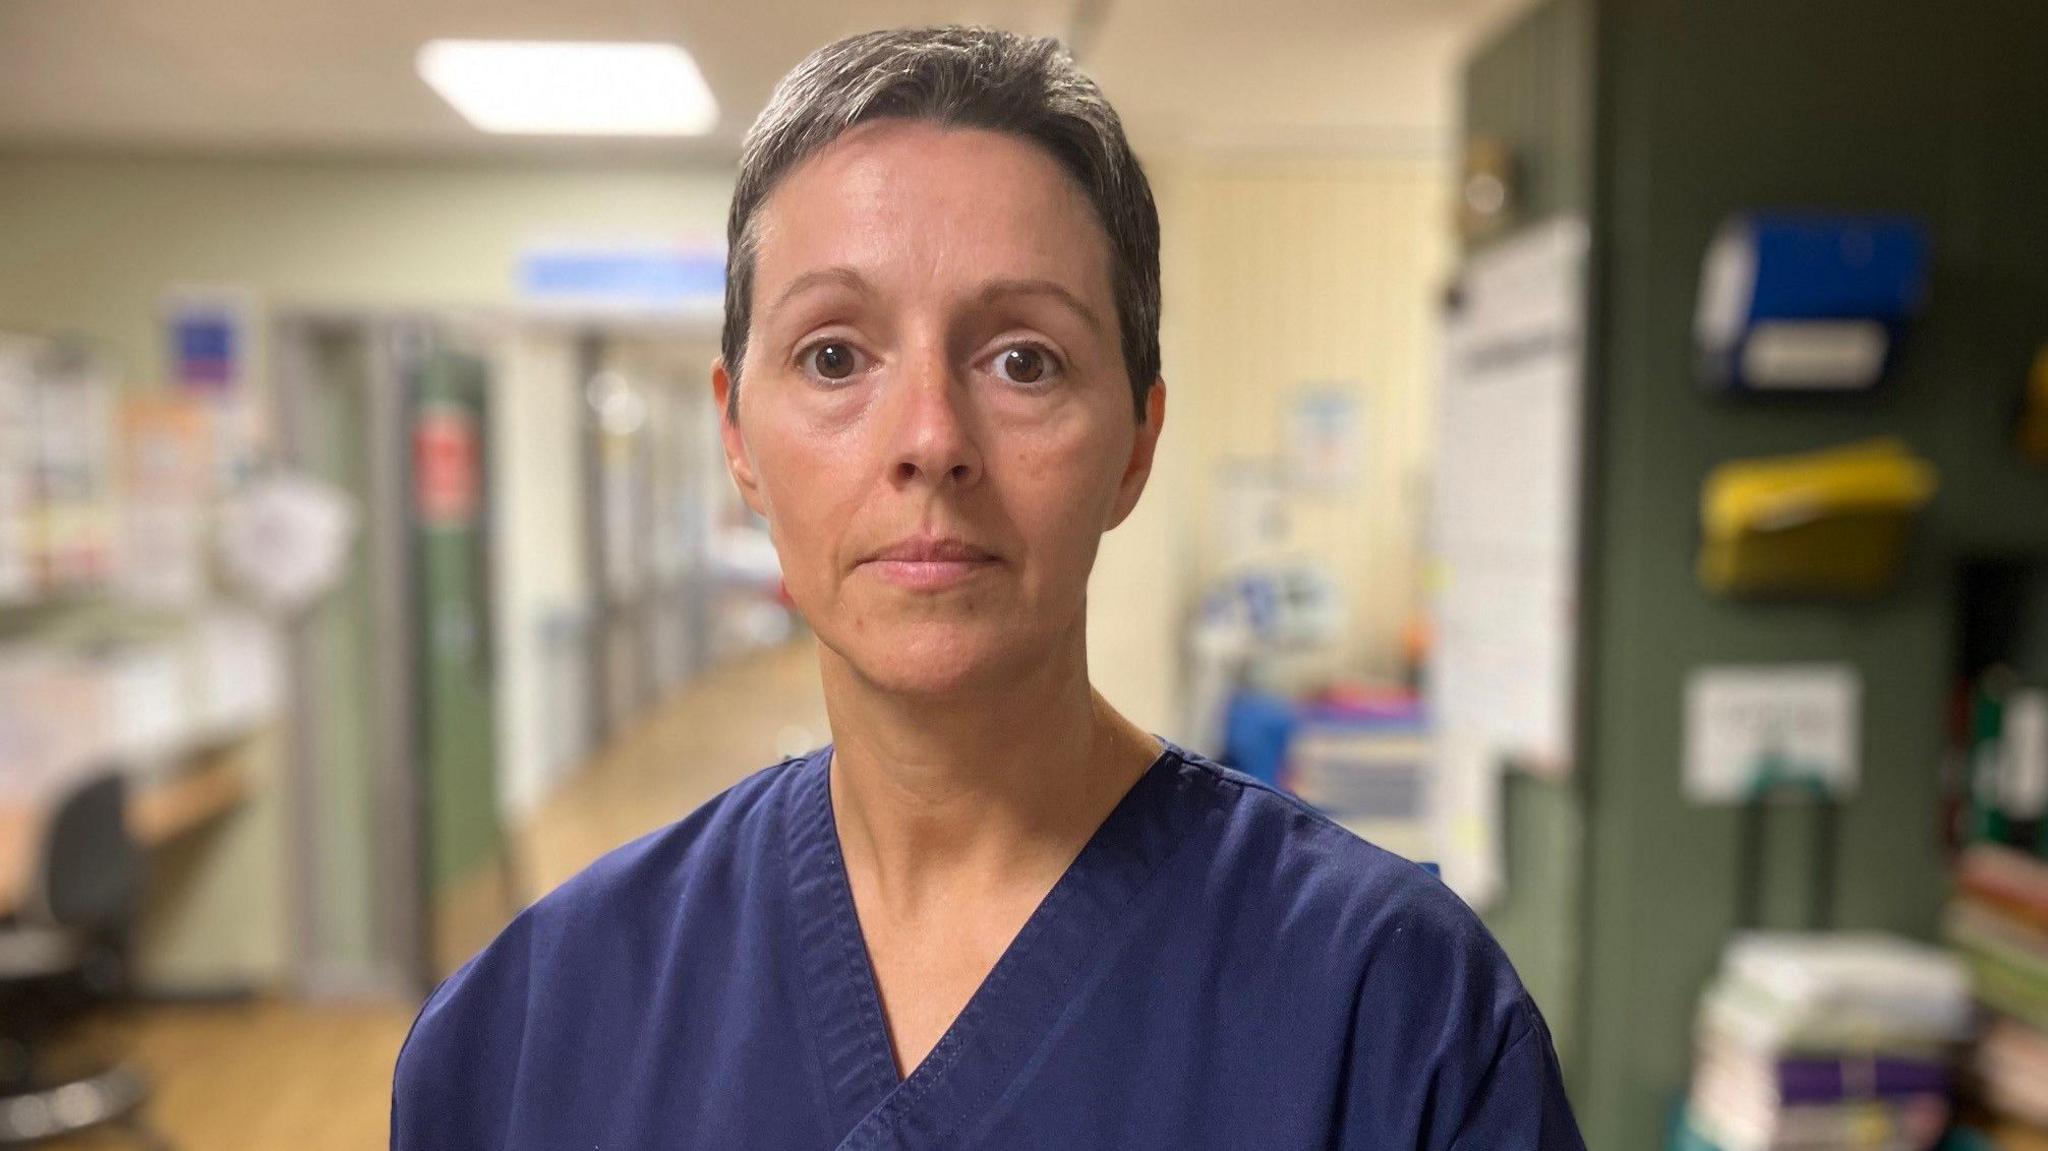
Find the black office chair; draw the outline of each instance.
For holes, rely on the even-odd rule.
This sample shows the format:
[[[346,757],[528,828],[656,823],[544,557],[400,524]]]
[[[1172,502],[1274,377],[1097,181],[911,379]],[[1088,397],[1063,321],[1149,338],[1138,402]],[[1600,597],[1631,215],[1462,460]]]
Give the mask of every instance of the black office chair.
[[[73,790],[56,809],[46,831],[34,885],[16,916],[0,924],[0,1147],[25,1146],[99,1127],[124,1129],[140,1147],[168,1151],[168,1145],[148,1128],[141,1111],[149,1093],[141,1076],[119,1064],[85,1075],[50,1083],[40,1075],[37,1044],[60,1025],[124,991],[128,935],[140,905],[144,860],[126,825],[126,779],[116,772],[97,776]]]

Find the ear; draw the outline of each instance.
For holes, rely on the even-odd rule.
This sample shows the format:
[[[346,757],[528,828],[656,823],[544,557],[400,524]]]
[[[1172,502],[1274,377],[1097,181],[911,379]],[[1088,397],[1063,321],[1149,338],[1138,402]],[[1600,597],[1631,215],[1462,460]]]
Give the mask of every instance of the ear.
[[[721,355],[712,362],[711,377],[714,402],[724,454],[728,469],[747,506],[756,513],[766,517],[765,506],[737,419],[737,412],[731,403],[734,382]]]
[[[1135,507],[1150,475],[1159,438],[1163,429],[1166,409],[1166,386],[1162,377],[1154,381],[1147,392],[1144,417],[1137,430],[1130,456],[1120,479],[1116,499],[1109,524],[1105,530],[1113,529],[1124,521]]]

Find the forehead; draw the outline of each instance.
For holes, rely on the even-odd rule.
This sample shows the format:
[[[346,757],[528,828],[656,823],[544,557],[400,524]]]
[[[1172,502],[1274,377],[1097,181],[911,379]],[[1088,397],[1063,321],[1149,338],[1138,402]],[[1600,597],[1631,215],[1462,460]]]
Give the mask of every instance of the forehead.
[[[846,266],[879,283],[913,277],[931,287],[1009,277],[1050,278],[1080,295],[1108,298],[1108,238],[1083,190],[1044,148],[1016,136],[978,128],[949,127],[922,121],[882,120],[857,126],[793,169],[763,204],[756,218],[756,283],[764,300],[773,286],[820,267]]]

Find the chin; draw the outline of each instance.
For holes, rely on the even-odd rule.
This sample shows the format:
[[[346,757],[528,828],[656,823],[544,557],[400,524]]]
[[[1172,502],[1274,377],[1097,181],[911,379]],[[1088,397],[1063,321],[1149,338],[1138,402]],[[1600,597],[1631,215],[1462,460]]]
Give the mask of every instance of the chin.
[[[867,631],[852,643],[838,642],[838,637],[827,639],[828,645],[866,680],[888,691],[914,696],[942,697],[1013,682],[1019,669],[1019,654],[1032,646],[1015,638],[991,635],[979,629],[935,621]]]

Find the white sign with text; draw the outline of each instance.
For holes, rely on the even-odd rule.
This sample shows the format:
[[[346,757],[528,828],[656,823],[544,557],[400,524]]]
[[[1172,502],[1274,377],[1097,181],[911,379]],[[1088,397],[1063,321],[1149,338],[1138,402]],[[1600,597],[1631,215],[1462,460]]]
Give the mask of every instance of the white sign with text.
[[[1860,772],[1860,675],[1848,664],[1709,666],[1693,672],[1686,687],[1685,798],[1695,803],[1740,803],[1765,784],[1816,783],[1838,798],[1854,793]]]

